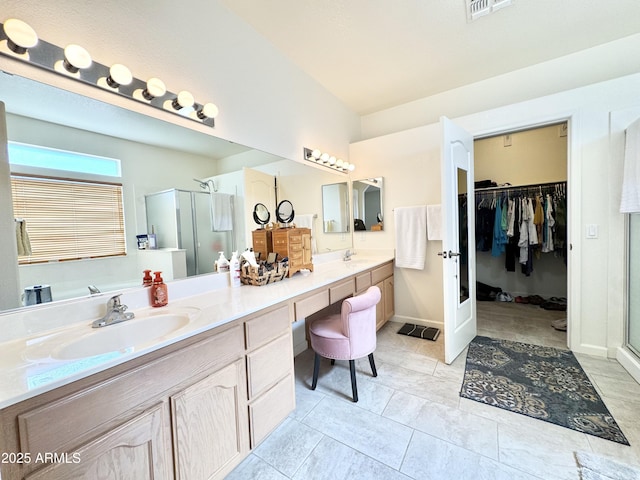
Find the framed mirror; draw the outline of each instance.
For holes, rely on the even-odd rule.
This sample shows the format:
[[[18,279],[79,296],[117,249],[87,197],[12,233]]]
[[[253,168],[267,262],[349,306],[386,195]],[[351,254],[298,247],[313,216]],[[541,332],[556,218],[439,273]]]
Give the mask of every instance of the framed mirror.
[[[345,233],[350,231],[349,224],[349,192],[347,182],[341,182],[322,186],[323,231],[326,233]]]
[[[354,231],[382,231],[384,228],[383,215],[383,177],[370,178],[352,181],[352,195],[354,226]]]
[[[303,213],[315,213],[321,211],[321,196],[318,187],[345,175],[331,172],[325,173],[313,167],[224,140],[205,133],[126,109],[17,75],[0,72],[0,101],[5,102],[8,141],[119,159],[121,163],[124,219],[126,236],[126,255],[59,262],[48,262],[17,266],[16,254],[6,251],[1,254],[7,267],[3,269],[5,281],[16,285],[17,294],[0,289],[0,311],[23,307],[20,295],[28,286],[50,284],[53,302],[88,296],[88,285],[95,285],[105,296],[110,292],[141,286],[143,270],[151,265],[153,257],[185,248],[177,247],[168,252],[166,245],[159,245],[157,250],[138,250],[136,234],[149,233],[145,197],[172,189],[198,193],[197,198],[209,199],[211,193],[232,194],[236,196],[233,232],[211,232],[210,225],[208,235],[216,235],[210,241],[198,236],[197,252],[201,267],[198,274],[208,274],[207,268],[213,269],[216,252],[224,250],[228,256],[232,250],[225,242],[233,235],[237,248],[242,249],[251,244],[254,204],[261,203],[273,211],[276,207],[270,197],[257,195],[247,196],[248,172],[260,171],[268,181],[264,190],[273,190],[273,177],[278,176],[278,195],[282,198],[290,198]],[[351,248],[351,239],[323,234],[319,224],[316,239],[319,251]],[[194,216],[180,218],[185,222],[195,219],[211,225],[209,202],[203,202],[203,209],[197,208]],[[0,179],[0,196],[4,199],[12,197],[8,167]],[[5,203],[6,225],[14,225],[14,215]],[[165,232],[153,221],[158,238]],[[27,230],[35,225],[27,220]],[[194,178],[212,180],[211,184]],[[47,174],[23,171],[18,173]]]
[[[270,219],[270,213],[266,206],[262,203],[257,203],[254,207],[253,213],[253,217],[256,224],[260,225],[260,228],[264,228],[264,225],[268,224]]]
[[[279,223],[287,225],[293,221],[295,214],[292,203],[288,200],[282,200],[278,205],[276,209],[276,217]]]

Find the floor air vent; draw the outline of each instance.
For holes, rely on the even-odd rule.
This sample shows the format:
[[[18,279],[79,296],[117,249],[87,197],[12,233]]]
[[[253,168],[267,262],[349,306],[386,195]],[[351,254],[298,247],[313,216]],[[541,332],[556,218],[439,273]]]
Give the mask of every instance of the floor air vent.
[[[473,21],[483,16],[494,12],[502,8],[512,5],[512,0],[467,0],[467,17],[469,22]]]

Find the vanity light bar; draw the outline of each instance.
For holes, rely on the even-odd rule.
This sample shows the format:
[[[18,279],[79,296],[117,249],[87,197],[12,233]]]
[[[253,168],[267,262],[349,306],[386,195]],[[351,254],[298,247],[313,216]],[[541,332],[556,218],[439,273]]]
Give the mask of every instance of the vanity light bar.
[[[40,39],[32,28],[23,21],[11,18],[0,24],[0,55],[20,60],[38,67],[149,105],[211,127],[215,127],[215,118],[218,113],[218,107],[212,103],[198,104],[192,94],[185,90],[175,93],[168,91],[160,79],[152,78],[147,81],[137,79],[125,65],[119,64],[108,66],[95,62],[84,48],[78,45],[68,45],[63,48]]]
[[[355,165],[337,158],[325,152],[324,153],[317,149],[310,149],[305,147],[303,150],[304,159],[311,162],[331,169],[343,173],[347,173],[355,169]]]

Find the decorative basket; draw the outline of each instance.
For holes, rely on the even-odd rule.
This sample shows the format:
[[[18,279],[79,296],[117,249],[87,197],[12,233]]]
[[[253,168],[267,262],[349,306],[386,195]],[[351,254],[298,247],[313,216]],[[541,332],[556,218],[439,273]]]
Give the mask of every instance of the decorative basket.
[[[267,269],[265,262],[260,262],[258,267],[251,266],[248,262],[243,262],[240,269],[240,273],[241,283],[247,285],[261,286],[264,285],[277,282],[283,279],[287,276],[289,269],[288,262],[277,262],[272,264],[273,268],[270,270]]]

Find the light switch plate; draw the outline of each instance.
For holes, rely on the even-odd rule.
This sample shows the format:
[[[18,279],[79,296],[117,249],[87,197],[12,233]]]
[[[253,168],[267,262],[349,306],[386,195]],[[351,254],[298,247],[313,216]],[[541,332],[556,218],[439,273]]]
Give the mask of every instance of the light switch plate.
[[[594,239],[598,238],[598,225],[596,224],[587,224],[586,227],[586,238],[590,239]]]

